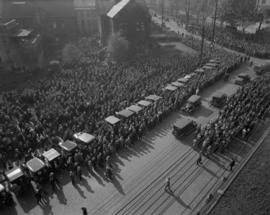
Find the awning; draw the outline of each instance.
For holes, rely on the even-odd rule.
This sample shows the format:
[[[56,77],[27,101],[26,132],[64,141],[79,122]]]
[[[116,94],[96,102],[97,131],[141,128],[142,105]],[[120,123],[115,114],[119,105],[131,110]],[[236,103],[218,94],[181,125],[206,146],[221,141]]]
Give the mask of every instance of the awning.
[[[183,87],[185,85],[183,83],[177,82],[173,82],[170,84],[176,87]]]
[[[197,73],[203,73],[204,71],[204,69],[200,68],[199,68],[194,71]]]
[[[178,82],[184,83],[187,83],[189,80],[185,78],[180,78],[179,77]]]
[[[120,119],[114,116],[110,116],[106,118],[105,121],[111,124],[112,125],[113,125],[117,124],[120,120]]]
[[[164,89],[166,90],[173,91],[177,90],[177,87],[171,85],[167,85]]]
[[[43,161],[41,161],[38,157],[37,159],[36,157],[32,159],[26,163],[27,166],[29,170],[35,173],[36,172],[42,169],[42,167],[43,169],[45,165]]]
[[[190,124],[193,123],[192,120],[184,118],[174,124],[174,127],[178,128],[180,130],[184,129],[186,127]]]
[[[59,145],[61,148],[67,151],[71,151],[77,147],[77,144],[75,142],[68,140],[64,142],[60,142]]]
[[[54,149],[53,148],[49,150],[44,152],[43,155],[48,161],[51,161],[55,159],[60,156],[60,153]]]
[[[137,103],[140,105],[146,107],[152,104],[151,103],[150,101],[142,100]]]
[[[22,168],[16,167],[10,170],[5,173],[9,181],[12,182],[24,175],[24,174],[21,169]]]
[[[119,112],[116,112],[116,114],[125,118],[128,118],[134,114],[135,113],[127,109],[125,109]]]
[[[127,109],[136,113],[140,112],[143,108],[137,105],[133,105],[127,108]]]
[[[204,66],[215,67],[217,67],[217,64],[215,63],[208,63]]]
[[[155,95],[150,95],[146,97],[145,98],[145,99],[153,101],[157,101],[162,98],[162,97]]]
[[[88,144],[92,142],[95,138],[96,137],[92,135],[84,132],[80,132],[76,133],[73,135],[75,139],[76,139],[84,143]]]
[[[212,70],[214,68],[211,66],[204,65],[202,68],[202,69],[207,70]]]

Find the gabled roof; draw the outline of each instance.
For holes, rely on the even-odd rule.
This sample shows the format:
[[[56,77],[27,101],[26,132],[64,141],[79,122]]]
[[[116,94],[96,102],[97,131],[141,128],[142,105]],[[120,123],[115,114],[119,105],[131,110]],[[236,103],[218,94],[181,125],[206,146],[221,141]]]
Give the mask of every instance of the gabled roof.
[[[107,14],[108,17],[113,18],[124,8],[130,3],[130,0],[121,0],[121,1],[114,5]]]

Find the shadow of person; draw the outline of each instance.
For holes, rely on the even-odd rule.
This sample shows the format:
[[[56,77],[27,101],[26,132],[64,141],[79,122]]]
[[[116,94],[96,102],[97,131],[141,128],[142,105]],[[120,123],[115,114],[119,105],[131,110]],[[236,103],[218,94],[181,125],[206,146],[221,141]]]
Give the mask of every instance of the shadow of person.
[[[105,185],[102,180],[101,177],[99,177],[93,170],[91,173],[91,177],[92,175],[100,185],[105,186]]]
[[[123,189],[123,188],[119,182],[114,175],[113,177],[112,175],[112,180],[111,181],[112,183],[116,188],[120,194],[125,195],[125,193]]]
[[[74,186],[75,189],[77,190],[81,197],[84,197],[82,198],[86,199],[86,195],[85,197],[84,193],[79,186],[75,183]]]
[[[207,172],[214,177],[219,177],[215,174],[217,173],[215,173],[211,170],[207,168],[203,165],[201,165],[201,169],[202,168]]]
[[[173,191],[169,192],[168,192],[179,204],[188,209],[191,209],[191,207],[184,202],[179,196],[175,195]]]
[[[88,191],[92,193],[94,193],[94,192],[91,188],[88,182],[85,178],[82,177],[82,180],[80,182],[81,185],[85,186]]]
[[[60,204],[62,204],[66,205],[67,204],[67,200],[63,191],[62,187],[55,192]]]
[[[46,215],[53,215],[52,208],[50,204],[48,202],[46,205],[42,205],[41,208],[43,210],[43,214]]]

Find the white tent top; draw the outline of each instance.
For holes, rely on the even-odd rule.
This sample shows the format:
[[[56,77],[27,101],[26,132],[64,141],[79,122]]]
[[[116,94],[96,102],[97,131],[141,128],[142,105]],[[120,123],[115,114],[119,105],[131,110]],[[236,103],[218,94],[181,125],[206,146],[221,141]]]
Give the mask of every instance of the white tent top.
[[[43,155],[48,161],[51,161],[55,159],[60,156],[60,153],[54,149],[53,148],[49,150],[44,152]]]
[[[5,188],[4,187],[1,183],[0,185],[0,192],[4,191]]]
[[[211,66],[204,65],[202,68],[206,70],[210,70],[214,68]]]
[[[183,83],[177,82],[173,82],[170,84],[176,87],[183,87],[185,85]]]
[[[136,113],[140,112],[143,108],[137,105],[133,105],[127,108],[127,109]]]
[[[167,85],[164,89],[166,90],[173,91],[177,90],[177,87],[171,85]]]
[[[43,169],[45,165],[43,161],[38,158],[36,158],[36,157],[32,159],[27,162],[26,164],[29,170],[34,173],[42,169],[42,167]]]
[[[219,63],[220,61],[216,59],[212,59],[208,62],[213,63]]]
[[[59,145],[60,147],[66,151],[71,151],[77,147],[77,144],[75,142],[68,140],[64,142],[60,142]]]
[[[127,109],[125,109],[119,112],[116,112],[116,114],[125,118],[128,118],[134,114],[135,113]]]
[[[150,101],[142,100],[138,102],[139,105],[147,107],[147,106],[151,105],[151,102]]]
[[[75,139],[76,139],[84,143],[88,143],[87,144],[92,142],[95,138],[96,137],[92,135],[84,132],[79,132],[77,133],[76,133],[73,135]]]
[[[120,120],[120,119],[114,116],[110,116],[106,118],[105,121],[111,124],[112,125],[113,125],[117,124]]]
[[[12,182],[24,175],[21,169],[22,168],[16,167],[6,172],[6,175],[10,182]]]
[[[183,77],[184,78],[179,78],[178,81],[179,82],[183,83],[187,83],[189,80],[188,79]]]
[[[199,68],[195,70],[195,72],[200,73],[204,72],[204,69],[203,68]]]
[[[204,66],[208,66],[217,67],[217,63],[208,63]]]
[[[156,101],[162,98],[162,97],[155,95],[150,95],[144,98],[148,100]]]

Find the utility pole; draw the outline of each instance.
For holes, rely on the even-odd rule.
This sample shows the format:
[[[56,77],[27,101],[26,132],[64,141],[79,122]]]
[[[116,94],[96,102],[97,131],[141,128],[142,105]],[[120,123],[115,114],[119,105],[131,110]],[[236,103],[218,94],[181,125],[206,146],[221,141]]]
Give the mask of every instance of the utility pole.
[[[203,15],[202,20],[202,28],[201,43],[200,56],[199,63],[201,66],[203,55],[204,47],[205,33],[205,21],[206,19]]]
[[[162,22],[162,26],[164,26],[164,0],[161,0],[161,8]]]
[[[218,0],[215,0],[215,5],[214,20],[213,26],[212,39],[212,44],[216,43],[215,42],[215,36],[216,24],[217,14],[218,4]]]

